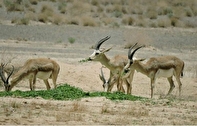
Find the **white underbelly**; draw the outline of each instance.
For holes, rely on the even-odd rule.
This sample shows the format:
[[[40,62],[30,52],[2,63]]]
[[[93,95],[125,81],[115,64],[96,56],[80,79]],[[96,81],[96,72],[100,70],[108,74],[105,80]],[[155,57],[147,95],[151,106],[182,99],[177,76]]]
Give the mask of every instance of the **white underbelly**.
[[[50,77],[52,73],[52,71],[48,72],[38,72],[36,76],[38,78],[42,79],[46,79],[50,78]]]
[[[174,72],[174,68],[172,68],[167,70],[161,69],[159,69],[156,73],[155,77],[157,78],[162,77],[167,77],[165,78],[173,76]]]

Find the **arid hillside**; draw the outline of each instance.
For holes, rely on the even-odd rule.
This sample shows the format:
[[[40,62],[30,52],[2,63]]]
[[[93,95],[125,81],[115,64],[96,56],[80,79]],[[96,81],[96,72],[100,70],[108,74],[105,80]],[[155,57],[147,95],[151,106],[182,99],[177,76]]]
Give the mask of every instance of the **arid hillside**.
[[[1,18],[0,22],[3,23],[5,22],[19,25],[22,24],[26,25],[30,24],[39,23],[54,24],[58,25],[67,24],[84,26],[101,27],[120,27],[124,26],[147,27],[151,27],[155,28],[160,27],[164,28],[169,27],[193,28],[197,27],[197,24],[195,20],[197,20],[197,0],[190,0],[186,1],[182,0],[145,0],[86,0],[4,0],[0,2],[0,10]]]

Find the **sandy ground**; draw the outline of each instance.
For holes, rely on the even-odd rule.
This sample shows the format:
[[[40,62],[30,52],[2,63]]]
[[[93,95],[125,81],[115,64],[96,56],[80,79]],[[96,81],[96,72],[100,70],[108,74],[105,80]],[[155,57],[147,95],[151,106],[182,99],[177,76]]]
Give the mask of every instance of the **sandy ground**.
[[[175,80],[175,88],[172,93],[172,95],[167,98],[163,98],[169,89],[169,85],[167,79],[163,78],[158,78],[154,93],[154,98],[149,101],[112,101],[103,97],[87,98],[71,101],[67,101],[45,100],[41,98],[23,98],[1,97],[0,110],[0,124],[25,124],[29,125],[34,124],[85,124],[101,124],[105,125],[112,124],[120,124],[124,125],[129,124],[141,124],[145,125],[150,124],[157,124],[161,125],[164,124],[175,125],[173,124],[184,125],[197,124],[197,73],[196,47],[196,43],[188,43],[194,40],[191,36],[197,36],[196,30],[183,30],[181,33],[179,29],[175,30],[174,29],[164,30],[152,29],[150,34],[149,29],[131,29],[132,34],[136,30],[143,31],[143,35],[151,34],[152,43],[147,47],[141,50],[137,55],[139,57],[148,57],[160,55],[174,55],[179,57],[184,60],[186,64],[184,73],[186,74],[181,80],[183,84],[181,98],[178,98],[178,86]],[[10,39],[8,35],[1,38],[0,42],[1,50],[1,61],[9,61],[11,58],[11,65],[20,66],[29,58],[44,57],[49,57],[55,60],[59,63],[61,69],[56,83],[60,85],[66,83],[78,87],[86,91],[103,91],[102,87],[102,83],[99,78],[100,69],[102,65],[97,62],[88,62],[80,63],[79,61],[88,57],[94,50],[89,48],[102,38],[101,33],[103,32],[112,34],[112,41],[109,40],[107,47],[113,46],[114,47],[110,52],[105,54],[110,58],[117,54],[127,54],[127,50],[123,49],[123,43],[117,41],[124,40],[114,35],[114,29],[103,29],[85,28],[81,27],[78,31],[81,32],[73,32],[78,28],[74,27],[69,27],[68,29],[78,41],[72,44],[67,42],[55,41],[52,40],[48,42],[45,41],[50,34],[42,36],[43,40],[34,40],[30,39],[24,40],[23,34],[15,34]],[[148,77],[136,72],[134,76],[132,94],[135,95],[150,98],[150,81]],[[14,90],[29,90],[28,80],[24,80],[12,89]],[[37,79],[36,90],[45,90],[46,88],[43,82]],[[177,42],[177,49],[176,46],[176,40],[181,39],[181,38],[186,39],[185,44]],[[83,30],[91,37],[84,40]],[[12,29],[16,29],[20,26],[14,28],[10,26],[10,31],[6,30],[2,33],[6,32],[11,34]],[[109,76],[109,71],[105,68],[104,71],[106,78]],[[173,38],[165,38],[164,35],[169,36],[173,34]],[[158,40],[161,34],[160,43],[155,41]],[[93,36],[89,33],[94,29]],[[113,91],[118,90],[114,86]],[[0,26],[4,28],[9,26]],[[174,40],[174,44],[170,42]],[[51,86],[52,88],[53,86],[50,80]],[[4,90],[2,86],[0,90]],[[99,34],[96,36],[96,31]],[[166,42],[165,46],[162,45]],[[121,32],[119,29],[117,32]]]

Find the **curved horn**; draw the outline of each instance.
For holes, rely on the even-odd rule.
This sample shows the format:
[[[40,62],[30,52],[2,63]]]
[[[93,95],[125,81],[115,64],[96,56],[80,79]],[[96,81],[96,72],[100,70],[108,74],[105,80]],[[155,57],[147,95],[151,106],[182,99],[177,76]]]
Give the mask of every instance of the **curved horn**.
[[[4,70],[3,69],[5,68],[3,68],[5,64],[1,63],[0,74],[1,78],[4,83],[6,83],[6,79],[3,72]]]
[[[128,55],[128,56],[131,61],[133,57],[133,56],[137,50],[143,47],[145,47],[145,45],[141,46],[137,48],[130,54],[130,51]]]
[[[12,64],[12,70],[10,74],[9,74],[7,79],[6,81],[7,85],[9,83],[9,79],[12,74],[13,74],[14,70],[14,66]]]
[[[136,43],[129,49],[128,54],[128,58],[131,59],[133,57],[130,57],[131,50],[138,44]]]
[[[111,36],[106,36],[106,37],[102,39],[99,41],[98,42],[95,47],[96,50],[100,50],[99,49],[102,43],[109,39],[110,37]]]

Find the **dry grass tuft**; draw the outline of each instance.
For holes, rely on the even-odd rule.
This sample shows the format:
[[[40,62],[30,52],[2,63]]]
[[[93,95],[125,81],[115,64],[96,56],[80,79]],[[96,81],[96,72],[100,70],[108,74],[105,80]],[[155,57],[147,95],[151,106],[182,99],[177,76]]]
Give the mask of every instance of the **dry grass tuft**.
[[[58,9],[60,12],[61,13],[65,14],[67,10],[66,11],[67,3],[64,1],[63,1],[59,3],[58,8]]]
[[[7,11],[24,11],[24,9],[21,3],[21,1],[15,1],[9,0],[5,0],[4,3],[5,6]]]
[[[104,17],[103,19],[102,17],[102,22],[103,22],[105,26],[112,24],[114,21],[114,19],[108,17]]]
[[[157,21],[158,23],[158,27],[166,28],[171,26],[171,20],[167,17],[161,17],[163,18],[159,18]]]
[[[29,19],[30,20],[37,21],[37,14],[30,11],[26,12],[26,13],[24,17]]]
[[[146,27],[147,25],[146,21],[144,17],[145,16],[139,15],[137,19],[136,20],[136,26],[142,27]]]
[[[48,5],[44,4],[43,6],[42,4],[41,13],[38,14],[38,21],[45,23],[47,23],[49,21],[49,17],[51,17],[52,16],[54,12],[52,7]]]
[[[45,23],[47,23],[48,20],[48,16],[44,13],[39,13],[37,17],[38,19],[38,21]]]
[[[43,6],[42,4],[41,13],[45,13],[46,15],[51,16],[53,13],[54,12],[52,7],[50,5],[44,4]]]
[[[56,114],[56,118],[57,122],[61,122],[76,121],[82,121],[83,120],[83,116],[85,116],[80,113],[66,112],[59,112]]]
[[[14,113],[17,109],[20,109],[21,105],[22,104],[20,104],[15,101],[10,101],[9,104],[5,104],[1,105],[1,109],[2,107],[4,111],[3,113],[7,116],[11,116],[13,112]]]
[[[108,113],[110,113],[109,107],[110,108],[108,105],[104,104],[101,109],[101,114]]]
[[[64,24],[66,21],[66,19],[64,18],[65,17],[60,14],[53,14],[52,18],[50,19],[51,23],[58,25]]]
[[[29,0],[30,3],[34,5],[37,5],[39,1],[40,0]]]
[[[78,17],[71,17],[68,22],[68,24],[76,25],[80,25],[80,18]]]
[[[100,5],[99,4],[98,0],[92,0],[91,3],[92,5],[96,6]]]
[[[104,7],[100,5],[98,5],[97,8],[97,13],[102,13],[104,11]]]
[[[83,16],[81,17],[83,24],[83,26],[96,26],[97,23],[95,22],[94,18],[92,18],[87,16]]]
[[[156,11],[152,10],[151,10],[146,13],[148,14],[146,14],[149,19],[157,19],[157,15],[158,15]]]
[[[134,7],[130,8],[130,14],[134,14],[141,15],[145,12],[144,11],[142,8],[144,8],[139,5],[136,6],[132,6]]]
[[[73,112],[81,112],[86,111],[86,107],[78,102],[79,101],[75,101],[74,103],[73,101],[72,108],[68,111]]]
[[[137,117],[148,116],[149,114],[149,110],[143,107],[138,108],[134,107],[130,107],[127,109],[129,110],[124,113],[127,115],[131,115],[129,116]]]
[[[75,0],[71,6],[69,8],[69,13],[73,16],[78,16],[84,14],[88,13],[86,12],[91,12],[91,5],[88,3],[84,3],[81,1]]]
[[[135,19],[134,18],[130,16],[125,16],[127,17],[123,17],[122,22],[122,24],[127,25],[133,25],[135,21]]]

